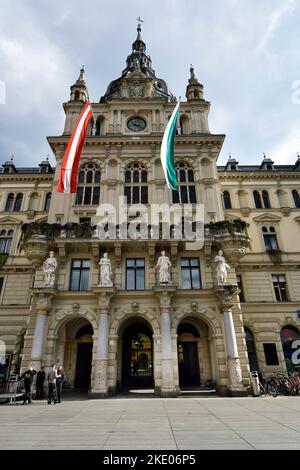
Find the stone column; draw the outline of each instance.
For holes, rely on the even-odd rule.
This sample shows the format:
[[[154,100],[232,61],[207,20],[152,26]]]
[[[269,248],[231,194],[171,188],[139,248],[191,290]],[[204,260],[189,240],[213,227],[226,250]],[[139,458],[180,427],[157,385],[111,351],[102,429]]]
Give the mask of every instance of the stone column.
[[[233,297],[238,291],[237,285],[224,285],[223,287],[219,287],[216,289],[224,316],[225,335],[227,355],[227,364],[229,380],[228,388],[232,396],[240,396],[247,395],[247,391],[242,383],[242,375],[240,361],[239,357],[235,332],[232,314]]]
[[[175,290],[175,287],[155,287],[154,289],[160,301],[161,317],[161,367],[162,371],[161,394],[162,397],[172,397],[177,396],[177,391],[175,386],[172,349],[171,325],[170,308],[171,298]]]
[[[98,296],[99,311],[98,328],[98,336],[97,341],[96,356],[94,364],[93,383],[93,387],[89,395],[94,398],[103,398],[108,395],[107,376],[108,354],[108,345],[109,323],[109,305],[114,291],[114,287],[97,287],[94,291]]]
[[[54,295],[54,289],[50,288],[36,288],[38,289],[33,289],[33,293],[36,297],[36,303],[37,315],[32,344],[31,355],[31,363],[35,370],[39,369],[41,367],[42,363],[44,347],[45,332],[46,320],[48,313],[52,306],[52,299]]]

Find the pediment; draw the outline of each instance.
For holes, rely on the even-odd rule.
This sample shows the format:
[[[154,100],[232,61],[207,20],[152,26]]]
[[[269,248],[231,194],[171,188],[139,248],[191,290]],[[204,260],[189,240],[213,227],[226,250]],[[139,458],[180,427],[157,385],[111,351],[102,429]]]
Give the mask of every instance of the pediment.
[[[271,222],[276,223],[280,222],[281,218],[280,216],[270,213],[266,213],[264,214],[263,214],[253,218],[254,221],[258,223]]]
[[[141,70],[137,69],[132,72],[126,77],[126,81],[134,80],[139,79],[143,79],[148,78]]]
[[[5,216],[1,218],[0,219],[0,225],[20,225],[24,222],[22,220],[9,216]]]

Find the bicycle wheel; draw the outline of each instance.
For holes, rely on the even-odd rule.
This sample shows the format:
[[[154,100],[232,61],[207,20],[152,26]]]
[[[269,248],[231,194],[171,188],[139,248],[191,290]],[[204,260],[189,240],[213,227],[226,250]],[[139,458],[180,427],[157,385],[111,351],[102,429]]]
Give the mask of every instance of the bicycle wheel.
[[[268,383],[268,387],[267,390],[270,395],[274,397],[277,397],[278,396],[278,392],[276,387],[271,382],[269,385]]]

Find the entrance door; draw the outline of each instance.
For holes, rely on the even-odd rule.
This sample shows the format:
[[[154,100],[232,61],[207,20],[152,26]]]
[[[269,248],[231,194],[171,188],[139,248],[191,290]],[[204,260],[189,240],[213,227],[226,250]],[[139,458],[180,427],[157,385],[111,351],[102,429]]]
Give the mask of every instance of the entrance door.
[[[80,341],[77,345],[77,359],[76,364],[75,383],[74,381],[75,388],[78,388],[88,390],[90,387],[91,370],[92,358],[92,353],[93,343],[89,342],[85,343],[80,343]]]
[[[199,364],[198,355],[197,342],[192,342],[184,341],[178,343],[178,355],[179,377],[179,382],[180,386],[199,386],[200,384]]]
[[[130,325],[125,329],[123,337],[122,358],[122,386],[125,388],[146,388],[153,387],[153,358],[152,335],[150,328],[144,324],[139,322]]]

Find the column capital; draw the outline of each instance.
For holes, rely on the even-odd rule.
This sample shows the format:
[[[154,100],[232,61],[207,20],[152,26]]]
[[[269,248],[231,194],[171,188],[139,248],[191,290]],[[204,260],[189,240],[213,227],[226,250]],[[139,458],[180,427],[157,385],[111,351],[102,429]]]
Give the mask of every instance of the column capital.
[[[39,288],[34,288],[30,290],[30,291],[33,296],[35,300],[38,313],[39,314],[45,314],[45,315],[51,310],[52,306],[52,301],[56,294],[56,289],[51,287],[43,287]]]
[[[217,295],[219,300],[219,304],[223,312],[226,311],[231,310],[236,301],[234,297],[239,291],[238,286],[235,284],[229,284],[227,285],[226,285],[215,287],[214,291]]]
[[[161,311],[169,311],[170,306],[171,304],[171,300],[176,291],[176,287],[172,286],[157,286],[153,287],[153,290],[160,303]]]
[[[115,287],[97,287],[93,289],[93,291],[96,295],[98,298],[98,304],[100,312],[101,313],[107,312],[109,308],[110,304],[112,298],[115,293],[116,289]]]

